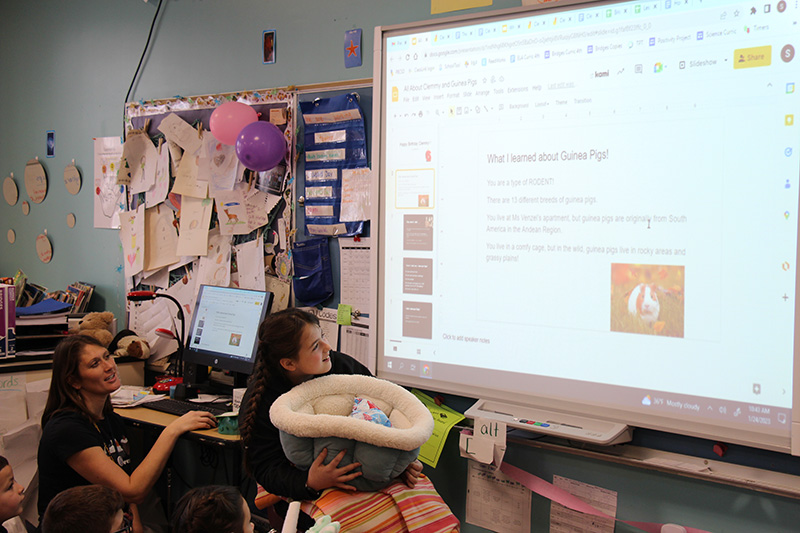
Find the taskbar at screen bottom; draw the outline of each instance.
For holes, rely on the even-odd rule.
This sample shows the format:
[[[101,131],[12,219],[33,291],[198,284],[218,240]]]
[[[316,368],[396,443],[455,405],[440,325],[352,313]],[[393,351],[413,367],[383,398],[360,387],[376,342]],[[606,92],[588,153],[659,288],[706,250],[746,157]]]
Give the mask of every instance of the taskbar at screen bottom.
[[[792,419],[792,408],[763,404],[756,401],[748,402],[705,397],[678,393],[612,385],[536,375],[511,373],[488,369],[479,369],[440,363],[396,357],[379,357],[379,376],[382,371],[393,375],[413,378],[416,383],[424,384],[427,380],[440,384],[444,382],[458,385],[451,390],[462,393],[471,388],[502,388],[503,397],[519,393],[520,400],[535,391],[535,396],[561,401],[577,403],[641,413],[651,412],[655,415],[678,419],[706,421],[712,424],[747,428],[754,432],[788,437]],[[761,383],[752,383],[754,400],[761,394]],[[791,392],[786,390],[787,404],[791,401]]]

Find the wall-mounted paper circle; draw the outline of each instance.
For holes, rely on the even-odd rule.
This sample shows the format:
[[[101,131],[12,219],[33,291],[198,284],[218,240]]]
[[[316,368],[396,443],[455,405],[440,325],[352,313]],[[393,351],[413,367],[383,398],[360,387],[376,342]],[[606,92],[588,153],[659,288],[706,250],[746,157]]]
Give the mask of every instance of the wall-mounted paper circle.
[[[64,179],[65,185],[69,193],[75,196],[80,190],[82,182],[80,173],[74,164],[70,164],[65,167],[64,174]]]
[[[47,263],[51,262],[52,256],[52,246],[50,241],[46,234],[39,234],[36,239],[36,249],[37,255],[42,262]]]
[[[279,253],[275,258],[275,270],[279,278],[283,281],[289,281],[292,276],[292,264],[291,260],[286,253]]]
[[[15,233],[13,229],[9,229],[7,233],[7,238],[9,243],[13,244],[15,242],[16,238],[16,237]]]
[[[67,216],[67,224],[69,228],[74,228],[74,227],[76,223],[76,218],[74,214],[70,212]]]
[[[34,159],[29,161],[26,165],[24,176],[25,189],[32,202],[37,204],[42,202],[46,196],[48,187],[46,174],[44,169],[38,160]]]
[[[16,183],[12,177],[10,176],[5,178],[3,185],[3,194],[6,202],[10,205],[15,205],[18,199],[18,189]]]
[[[27,201],[23,201],[21,206],[22,208],[23,215],[28,215],[30,211],[30,205]]]

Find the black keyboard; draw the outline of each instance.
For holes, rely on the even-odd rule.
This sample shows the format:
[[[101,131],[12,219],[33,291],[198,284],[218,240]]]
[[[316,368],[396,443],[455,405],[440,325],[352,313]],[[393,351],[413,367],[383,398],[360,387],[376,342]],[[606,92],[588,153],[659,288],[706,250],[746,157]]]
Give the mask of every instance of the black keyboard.
[[[140,406],[146,408],[179,416],[191,411],[205,411],[210,413],[215,416],[228,412],[229,410],[216,405],[190,402],[168,398],[155,401],[142,403]]]

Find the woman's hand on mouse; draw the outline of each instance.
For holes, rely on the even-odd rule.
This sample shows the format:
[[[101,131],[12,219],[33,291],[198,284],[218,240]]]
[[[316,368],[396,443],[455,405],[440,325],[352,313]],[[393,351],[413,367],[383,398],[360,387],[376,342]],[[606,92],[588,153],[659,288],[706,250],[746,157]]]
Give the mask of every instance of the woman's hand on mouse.
[[[191,431],[212,429],[217,426],[216,418],[210,413],[203,411],[191,411],[178,418],[169,425],[171,427],[180,434]]]
[[[310,467],[306,484],[309,488],[319,491],[332,487],[336,487],[341,489],[355,491],[356,488],[346,483],[362,475],[362,472],[354,472],[352,471],[362,465],[359,463],[352,463],[342,467],[338,467],[347,450],[340,451],[327,465],[323,463],[329,451],[325,447],[319,454]]]

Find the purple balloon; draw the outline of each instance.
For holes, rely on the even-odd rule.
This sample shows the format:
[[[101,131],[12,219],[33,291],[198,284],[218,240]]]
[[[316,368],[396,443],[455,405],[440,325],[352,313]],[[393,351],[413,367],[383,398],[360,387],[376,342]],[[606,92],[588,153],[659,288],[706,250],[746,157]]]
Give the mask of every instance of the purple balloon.
[[[256,171],[264,171],[276,167],[283,159],[287,150],[287,144],[283,134],[279,128],[270,122],[258,121],[246,125],[240,132],[235,145],[236,154],[238,158],[246,168]]]

